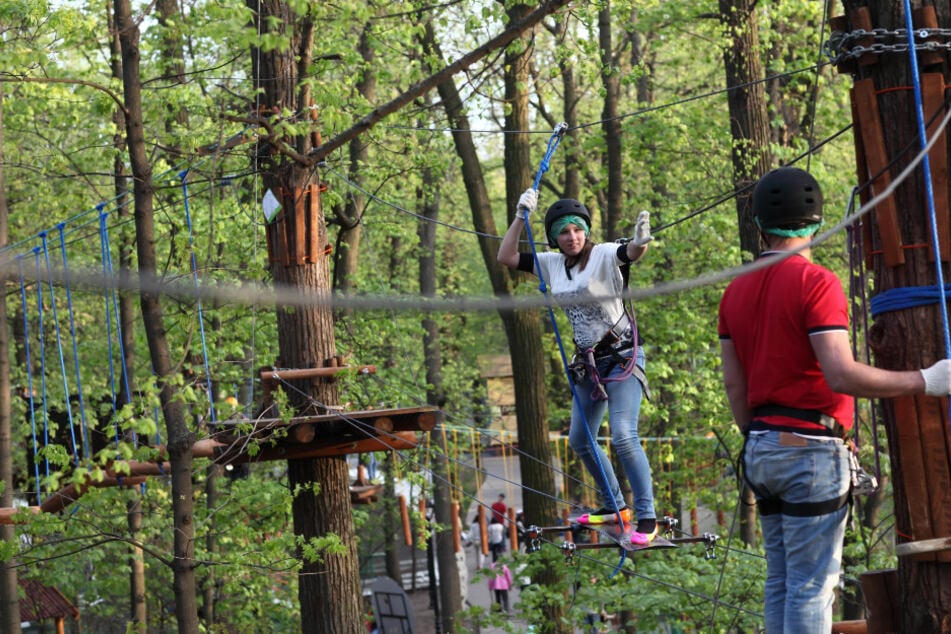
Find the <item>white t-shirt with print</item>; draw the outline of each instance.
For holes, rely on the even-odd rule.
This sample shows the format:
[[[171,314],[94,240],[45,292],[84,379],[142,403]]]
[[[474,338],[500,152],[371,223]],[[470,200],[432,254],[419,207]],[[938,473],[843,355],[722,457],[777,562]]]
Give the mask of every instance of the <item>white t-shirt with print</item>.
[[[622,263],[617,256],[618,244],[604,243],[593,246],[586,268],[582,272],[577,265],[570,270],[570,279],[565,267],[566,256],[559,252],[538,252],[538,265],[552,296],[565,312],[572,327],[575,343],[583,349],[593,347],[620,321],[619,331],[626,326],[626,322],[621,322],[624,312],[621,296],[623,289],[623,280],[619,267]],[[629,328],[626,336],[631,337]]]

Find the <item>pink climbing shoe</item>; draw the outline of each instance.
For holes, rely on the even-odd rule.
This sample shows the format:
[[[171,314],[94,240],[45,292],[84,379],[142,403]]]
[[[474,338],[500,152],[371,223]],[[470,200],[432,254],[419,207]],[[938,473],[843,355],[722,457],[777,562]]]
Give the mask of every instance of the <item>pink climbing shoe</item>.
[[[580,516],[576,520],[578,524],[587,525],[614,524],[618,523],[618,516],[619,514],[622,522],[627,523],[631,520],[632,513],[630,507],[624,507],[618,512],[607,508],[603,508],[592,513],[587,513]]]

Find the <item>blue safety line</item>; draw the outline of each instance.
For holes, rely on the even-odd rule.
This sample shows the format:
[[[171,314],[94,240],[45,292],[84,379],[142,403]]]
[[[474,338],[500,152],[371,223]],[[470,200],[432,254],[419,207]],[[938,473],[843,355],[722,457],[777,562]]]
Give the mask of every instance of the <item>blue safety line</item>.
[[[62,336],[59,324],[58,311],[47,240],[47,231],[39,234],[42,241],[42,253],[44,257],[50,300],[50,305],[53,317],[53,323],[56,339],[60,370],[63,382],[65,406],[71,439],[73,444],[73,462],[78,467],[80,463],[78,447],[70,399],[70,390],[63,351]],[[43,393],[44,409],[47,393],[45,389]],[[38,283],[38,287],[43,285]]]
[[[937,230],[936,216],[929,156],[925,151],[922,164],[930,224],[931,237],[934,251],[934,260],[936,264],[937,286],[940,290],[941,296],[940,308],[941,312],[945,350],[945,358],[951,357],[951,332],[949,326],[945,288],[941,263],[939,236]],[[910,0],[904,0],[905,19],[909,48],[909,56],[914,92],[916,116],[920,143],[923,153],[927,146],[927,137],[919,70],[918,65],[912,11]]]
[[[116,395],[116,383],[113,345],[112,324],[114,319],[116,332],[115,337],[118,344],[121,370],[122,387],[126,404],[132,404],[131,390],[129,384],[129,376],[123,339],[122,327],[116,290],[112,280],[114,276],[114,269],[111,256],[111,248],[106,220],[109,214],[102,212],[104,203],[98,207],[100,211],[99,219],[101,258],[103,269],[103,285],[105,300],[105,313],[106,317],[109,365],[109,374],[113,413],[115,417],[114,423],[116,447],[118,451],[121,436],[121,432]],[[132,433],[132,444],[137,447],[137,433],[133,428]]]
[[[583,408],[580,403],[575,383],[570,372],[568,359],[565,350],[551,302],[547,302],[547,308],[567,380],[572,394],[573,401],[577,403],[585,432],[593,450],[593,454],[598,466],[600,479],[604,490],[609,492],[615,513],[620,515],[620,510],[614,499],[613,492],[609,491],[607,475],[601,461],[596,440],[592,434]],[[567,123],[560,123],[555,129],[549,140],[547,150],[534,179],[533,189],[537,192],[543,174],[549,169],[550,159],[564,134],[568,129]],[[535,269],[539,278],[539,289],[545,296],[549,297],[545,278],[542,272],[533,238],[530,224],[527,217],[524,223],[528,242],[531,248]],[[621,556],[617,565],[610,575],[611,578],[620,570],[626,558],[627,550],[621,546]],[[622,520],[619,525],[623,526]]]
[[[89,441],[89,436],[87,420],[85,412],[85,404],[81,378],[79,357],[74,313],[72,301],[64,229],[66,223],[59,223],[57,227],[60,238],[60,246],[63,263],[64,279],[64,286],[66,291],[67,305],[73,354],[73,362],[77,385],[76,389],[78,394],[81,429],[84,451],[84,456],[87,460],[91,458],[91,445]],[[67,405],[71,410],[71,397],[67,394],[66,401]]]
[[[194,241],[188,194],[187,181],[188,169],[179,173],[183,191],[185,215],[189,234],[189,249],[193,280],[196,288],[196,295],[197,311],[202,348],[204,366],[206,377],[207,393],[210,410],[210,418],[212,423],[216,423],[216,414],[214,402],[213,385],[211,379],[203,319],[203,315],[196,257],[194,251]]]
[[[46,359],[44,329],[43,289],[41,264],[39,247],[35,247],[33,251],[34,255],[34,265],[36,269],[37,309],[38,318],[37,325],[40,360],[41,400],[43,411],[43,429],[44,447],[49,445],[50,440],[49,433],[49,419],[46,398],[47,393],[46,376]],[[49,459],[45,455],[44,462],[46,477],[49,480],[50,472]]]
[[[24,345],[28,394],[30,415],[31,430],[33,445],[34,467],[34,475],[36,487],[37,505],[41,504],[41,485],[38,458],[38,448],[33,384],[31,350],[29,340],[29,324],[25,284],[22,259],[24,255],[17,255],[17,261],[20,280],[20,292],[24,331]]]

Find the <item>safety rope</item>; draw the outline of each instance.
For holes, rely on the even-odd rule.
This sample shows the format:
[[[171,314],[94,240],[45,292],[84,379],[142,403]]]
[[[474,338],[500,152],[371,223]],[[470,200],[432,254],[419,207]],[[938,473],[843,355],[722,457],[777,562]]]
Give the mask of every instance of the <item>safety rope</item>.
[[[858,221],[847,230],[847,239],[850,275],[850,292],[852,353],[854,357],[870,364],[869,339],[869,313],[868,286],[863,254],[864,246],[860,222]],[[878,435],[879,421],[877,408],[873,406],[870,410],[870,423],[875,465],[876,482],[882,482],[880,447]],[[855,404],[853,418],[853,440],[857,450],[861,445],[858,402],[860,398],[854,397]],[[846,218],[854,212],[854,205],[858,195],[857,186],[852,192],[846,212]],[[863,354],[859,354],[858,341],[864,342]]]
[[[73,356],[73,362],[76,380],[76,386],[84,451],[84,456],[87,460],[91,458],[91,447],[88,426],[85,409],[85,404],[80,369],[80,361],[77,342],[75,320],[70,282],[68,260],[65,239],[65,223],[59,223],[57,227],[60,240],[60,247],[63,266],[63,277],[66,296]],[[66,400],[66,406],[71,409],[71,396],[67,393]]]
[[[591,447],[595,462],[598,466],[598,473],[603,491],[609,495],[611,504],[621,526],[624,520],[620,517],[621,511],[615,500],[613,492],[609,490],[607,474],[601,461],[598,445],[590,430],[590,426],[578,395],[577,388],[570,369],[569,363],[552,304],[548,301],[547,308],[567,380],[572,394],[573,402],[577,404],[582,424]],[[568,128],[568,124],[563,122],[556,126],[549,140],[545,155],[540,164],[533,183],[533,189],[537,192],[542,176],[549,168],[551,157]],[[539,260],[532,233],[530,224],[527,219],[524,223],[528,242],[530,246],[536,272],[539,278],[539,289],[542,294],[549,298],[547,284]],[[620,560],[610,576],[613,577],[622,567],[628,551],[622,547]],[[635,353],[630,361],[634,365]],[[636,350],[637,340],[634,344]]]
[[[33,377],[31,370],[32,366],[31,349],[29,339],[29,323],[26,293],[22,259],[24,255],[20,255],[16,258],[19,274],[21,307],[23,316],[24,338],[24,353],[27,370],[26,375],[28,406],[29,408],[34,461],[34,474],[36,488],[37,504],[41,504],[41,483],[38,463],[36,459],[39,451],[37,437],[35,404],[34,399]]]
[[[935,256],[937,284],[940,290],[941,298],[940,307],[943,330],[945,353],[945,358],[951,357],[951,332],[949,328],[948,316],[941,261],[940,246],[937,223],[929,154],[925,152],[922,163],[922,168],[926,193],[927,205],[931,236]],[[923,100],[917,56],[915,49],[915,34],[912,10],[910,0],[904,0],[906,31],[909,47],[909,60],[912,73],[912,82],[914,90],[916,119],[921,148],[923,152],[928,143],[923,107]]]
[[[73,455],[75,466],[79,466],[79,453],[70,400],[70,390],[66,368],[60,327],[52,268],[50,261],[47,240],[47,234],[44,230],[40,235],[43,246],[36,249],[39,267],[39,254],[42,253],[45,264],[46,273],[49,290],[50,304],[59,360],[60,372],[63,382],[65,406],[71,438],[73,443]],[[47,393],[44,386],[43,398],[44,402],[44,411],[46,408],[46,397]],[[38,284],[38,290],[42,288],[42,284]],[[43,372],[45,377],[45,366]]]
[[[181,181],[184,201],[184,208],[189,238],[189,247],[191,270],[196,292],[196,305],[202,349],[204,370],[205,370],[210,419],[212,423],[217,423],[212,381],[209,364],[202,309],[201,292],[198,275],[197,262],[194,250],[194,238],[190,210],[187,181],[188,169],[181,171],[178,175]]]
[[[117,392],[115,370],[112,327],[113,319],[115,323],[115,337],[118,347],[118,355],[121,368],[121,381],[125,404],[131,404],[132,400],[121,319],[117,294],[113,286],[108,283],[115,273],[111,253],[111,247],[107,222],[108,214],[102,211],[104,206],[100,206],[99,226],[105,308],[108,347],[109,373],[113,412],[116,416],[115,427],[115,440],[118,449],[120,438],[120,432],[116,392]],[[131,439],[135,447],[138,443],[137,432],[133,428]]]

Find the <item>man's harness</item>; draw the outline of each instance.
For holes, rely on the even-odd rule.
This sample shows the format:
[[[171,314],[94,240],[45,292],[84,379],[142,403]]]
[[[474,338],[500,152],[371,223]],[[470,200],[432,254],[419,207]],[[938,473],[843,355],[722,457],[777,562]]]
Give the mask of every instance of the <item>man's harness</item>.
[[[815,517],[835,512],[852,502],[852,487],[843,494],[834,498],[817,502],[803,502],[795,503],[786,501],[778,497],[765,495],[754,486],[746,474],[745,463],[746,444],[750,435],[746,432],[740,464],[742,468],[743,478],[747,485],[757,495],[757,504],[760,514],[765,516],[779,513],[794,517]],[[757,418],[763,416],[782,415],[821,425],[825,428],[825,433],[819,429],[811,435],[822,435],[840,439],[844,437],[844,429],[834,418],[815,410],[808,410],[771,404],[758,407],[753,410],[753,419],[748,429],[752,431],[775,431],[793,433],[804,433],[802,428],[778,425],[768,425]],[[855,484],[854,460],[849,460],[853,467],[853,484]]]

